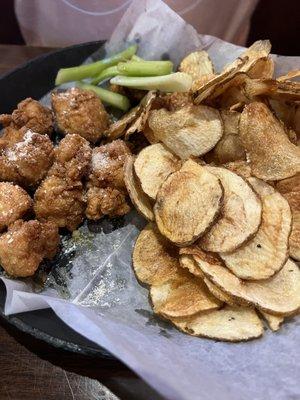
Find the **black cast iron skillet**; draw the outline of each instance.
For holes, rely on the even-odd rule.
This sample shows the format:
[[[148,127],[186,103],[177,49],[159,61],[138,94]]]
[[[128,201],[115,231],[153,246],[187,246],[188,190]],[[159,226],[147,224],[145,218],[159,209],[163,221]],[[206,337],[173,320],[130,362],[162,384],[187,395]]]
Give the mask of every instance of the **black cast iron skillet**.
[[[68,67],[81,64],[84,60],[98,49],[104,42],[91,42],[69,47],[43,55],[24,64],[0,78],[0,113],[11,113],[18,103],[27,97],[31,97],[35,99],[39,99],[53,88],[54,81],[59,68]],[[75,352],[90,355],[96,355],[103,358],[115,358],[103,349],[74,331],[61,321],[51,309],[40,310],[8,316],[4,316],[3,312],[6,293],[5,286],[0,280],[0,316],[4,318],[10,323],[22,331],[30,334],[54,346]]]

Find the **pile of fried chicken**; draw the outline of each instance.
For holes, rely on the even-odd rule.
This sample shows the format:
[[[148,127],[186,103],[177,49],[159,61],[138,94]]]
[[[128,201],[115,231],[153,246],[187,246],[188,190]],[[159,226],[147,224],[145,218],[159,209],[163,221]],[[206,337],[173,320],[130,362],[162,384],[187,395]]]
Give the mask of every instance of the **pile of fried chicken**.
[[[65,228],[72,232],[86,219],[98,220],[105,216],[113,217],[125,215],[130,209],[123,177],[123,165],[127,156],[132,153],[126,143],[119,139],[103,145],[97,146],[110,124],[109,116],[99,98],[91,92],[76,88],[52,93],[52,111],[35,100],[28,98],[19,103],[11,115],[6,114],[0,115],[0,122],[4,128],[0,140],[0,233],[0,264],[8,275],[15,277],[25,277],[33,275],[43,259],[53,259],[59,248],[59,228]],[[56,131],[65,135],[56,147],[51,139]]]

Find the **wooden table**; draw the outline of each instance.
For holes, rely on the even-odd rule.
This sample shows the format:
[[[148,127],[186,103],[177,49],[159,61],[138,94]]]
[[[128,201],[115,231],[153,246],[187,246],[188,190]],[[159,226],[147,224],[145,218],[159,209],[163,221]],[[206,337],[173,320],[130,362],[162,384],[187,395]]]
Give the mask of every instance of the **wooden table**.
[[[57,349],[26,334],[20,332],[0,318],[0,400],[113,400],[117,399],[132,400],[154,400],[162,398],[119,361],[109,361],[80,355]],[[0,45],[0,75],[10,70],[16,66],[32,58],[51,50],[47,48],[37,48],[22,46],[14,46]]]

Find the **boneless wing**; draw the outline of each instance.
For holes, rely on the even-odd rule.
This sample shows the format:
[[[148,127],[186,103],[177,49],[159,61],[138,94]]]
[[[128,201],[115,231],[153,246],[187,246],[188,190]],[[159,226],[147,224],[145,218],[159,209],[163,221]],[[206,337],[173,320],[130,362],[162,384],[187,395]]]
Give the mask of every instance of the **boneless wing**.
[[[34,197],[34,209],[37,219],[41,221],[52,221],[62,228],[66,228],[73,232],[83,221],[85,209],[85,203],[83,187],[82,183],[80,181],[70,182],[63,178],[55,176],[48,176],[42,183],[37,190]]]
[[[51,135],[53,128],[53,118],[52,111],[37,101],[31,98],[27,98],[19,103],[17,107],[12,114],[4,114],[0,115],[0,123],[5,127],[4,132],[8,140],[10,135],[13,139],[14,132],[24,127],[33,131],[40,134],[46,134]]]
[[[53,144],[47,135],[41,135],[30,130],[28,130],[23,136],[22,140],[15,144],[5,146],[0,151],[0,180],[5,181],[9,181],[20,184],[22,186],[36,186],[44,177],[47,173],[53,162],[54,156]]]
[[[32,205],[32,200],[25,190],[18,186],[8,182],[1,182],[0,185],[0,231],[4,230],[7,227],[13,223],[17,220],[23,217],[30,209]]]
[[[61,140],[59,144],[55,149],[54,154],[55,161],[50,171],[49,170],[49,175],[54,175],[59,177],[63,177],[74,181],[79,180],[86,176],[90,170],[90,166],[92,151],[87,140],[80,136],[76,134],[69,134]]]
[[[49,259],[54,258],[59,246],[59,236],[57,226],[51,222],[43,223],[35,220],[27,221],[19,220],[10,226],[7,233],[3,234],[0,238],[0,263],[8,275],[15,277],[27,277],[33,275],[44,258]]]
[[[55,118],[58,129],[64,134],[77,134],[94,143],[100,139],[103,133],[109,126],[109,117],[101,101],[93,92],[84,90],[77,88],[73,88],[62,92],[52,92],[52,107],[54,111]]]
[[[132,154],[123,140],[117,140],[110,143],[93,149],[91,172],[88,183],[87,202],[86,217],[93,220],[98,220],[104,216],[114,217],[124,215],[130,211],[130,208],[127,201],[127,195],[124,180],[123,166],[127,156]]]

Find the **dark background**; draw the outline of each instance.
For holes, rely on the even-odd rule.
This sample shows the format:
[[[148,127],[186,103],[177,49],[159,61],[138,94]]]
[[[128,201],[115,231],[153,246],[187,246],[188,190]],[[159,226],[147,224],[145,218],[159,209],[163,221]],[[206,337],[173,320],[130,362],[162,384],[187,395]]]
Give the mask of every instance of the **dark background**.
[[[260,39],[270,39],[272,44],[272,52],[276,54],[300,56],[300,42],[299,38],[300,16],[300,0],[260,0],[252,17],[250,31],[247,44],[251,44],[254,41]],[[0,5],[0,44],[24,44],[24,42],[14,12],[14,0],[1,0]]]

